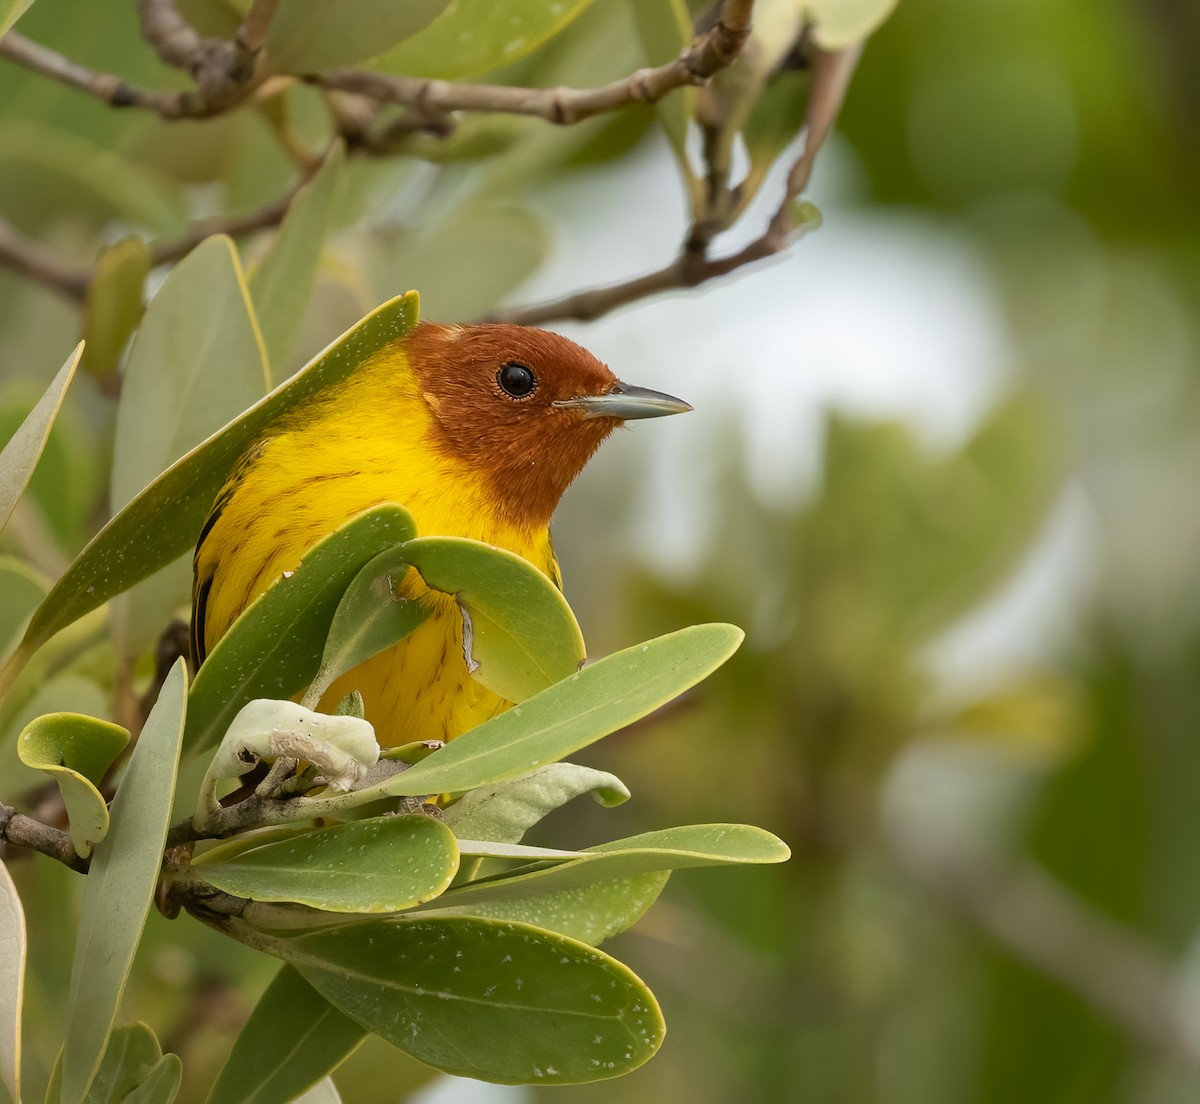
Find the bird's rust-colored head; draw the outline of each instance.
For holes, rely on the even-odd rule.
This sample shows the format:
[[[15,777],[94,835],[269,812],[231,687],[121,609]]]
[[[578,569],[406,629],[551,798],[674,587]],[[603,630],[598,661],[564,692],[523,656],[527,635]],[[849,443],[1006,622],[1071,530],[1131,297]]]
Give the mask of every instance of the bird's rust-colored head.
[[[574,342],[548,331],[508,324],[448,325],[424,322],[404,338],[404,346],[421,391],[434,419],[437,445],[486,474],[501,509],[513,524],[532,527],[547,524],[562,494],[611,431],[626,420],[690,411],[690,405],[671,396],[622,383],[603,363]]]

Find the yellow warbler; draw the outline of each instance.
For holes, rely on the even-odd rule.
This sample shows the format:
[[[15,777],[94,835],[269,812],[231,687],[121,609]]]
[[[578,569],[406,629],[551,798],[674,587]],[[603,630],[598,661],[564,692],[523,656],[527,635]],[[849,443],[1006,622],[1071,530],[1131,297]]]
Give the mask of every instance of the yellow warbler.
[[[625,420],[673,414],[692,408],[672,396],[622,383],[593,355],[560,335],[515,325],[445,325],[423,322],[334,385],[270,425],[240,459],[212,508],[195,551],[192,632],[193,661],[198,663],[246,607],[285,571],[294,569],[311,546],[350,518],[382,502],[399,502],[411,512],[419,534],[469,537],[504,548],[527,559],[561,586],[548,526],[561,495],[606,437]],[[429,618],[401,642],[339,678],[326,693],[321,707],[328,709],[353,688],[360,691],[381,745],[392,746],[413,740],[452,739],[511,705],[470,679],[463,656],[461,619],[453,598],[429,590],[410,569],[397,592],[432,608]]]

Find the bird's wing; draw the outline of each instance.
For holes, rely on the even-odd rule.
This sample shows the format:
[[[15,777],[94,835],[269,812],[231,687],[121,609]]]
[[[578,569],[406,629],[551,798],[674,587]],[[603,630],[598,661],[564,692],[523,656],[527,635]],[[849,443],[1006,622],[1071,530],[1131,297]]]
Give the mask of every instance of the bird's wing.
[[[206,657],[206,630],[205,621],[208,597],[219,565],[219,556],[204,556],[205,543],[250,468],[263,452],[267,442],[260,438],[239,459],[230,473],[207,516],[198,537],[193,559],[192,612],[190,630],[190,659],[194,673]]]
[[[547,533],[548,562],[546,566],[546,572],[558,590],[563,591],[563,581],[560,568],[554,548],[552,536]]]

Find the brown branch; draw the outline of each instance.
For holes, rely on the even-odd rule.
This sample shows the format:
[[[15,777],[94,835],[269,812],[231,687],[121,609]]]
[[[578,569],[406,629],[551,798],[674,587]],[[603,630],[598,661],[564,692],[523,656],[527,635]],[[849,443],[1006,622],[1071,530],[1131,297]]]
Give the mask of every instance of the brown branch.
[[[590,89],[555,88],[551,89],[472,84],[345,69],[314,75],[308,79],[322,87],[359,94],[378,101],[404,105],[433,120],[456,111],[505,113],[538,117],[559,125],[569,125],[598,114],[609,112],[637,103],[652,104],[678,88],[703,83],[735,60],[749,35],[753,0],[725,0],[718,22],[673,60],[658,67],[640,69],[624,78]]]
[[[585,290],[555,300],[495,313],[487,319],[528,325],[540,325],[553,320],[591,321],[625,305],[665,291],[692,288],[714,279],[726,276],[741,268],[779,255],[802,236],[820,224],[818,219],[797,222],[795,211],[796,184],[802,187],[808,176],[796,170],[803,160],[803,154],[790,173],[784,197],[762,234],[737,252],[723,257],[708,257],[706,237],[692,237],[674,261],[657,271],[614,284]]]
[[[0,801],[0,843],[10,847],[17,847],[37,852],[54,859],[80,873],[88,873],[89,862],[78,855],[71,843],[68,833],[18,812]]]
[[[281,0],[253,0],[235,36],[235,40],[248,55],[256,57],[265,47],[271,23]]]
[[[173,0],[138,0],[137,7],[143,36],[164,63],[188,73],[197,84],[196,91],[179,93],[179,112],[192,117],[203,117],[221,113],[238,105],[250,96],[266,76],[265,69],[258,64],[267,30],[276,5],[275,0],[255,0],[233,41],[200,36],[181,16]]]
[[[1169,962],[1141,937],[1090,908],[1061,883],[1033,865],[1018,865],[995,857],[935,855],[933,849],[908,839],[892,848],[906,870],[1011,952],[1064,985],[1143,1043],[1167,1052],[1194,1067],[1200,1067],[1200,1041],[1184,1013],[1177,978]]]
[[[44,76],[96,98],[114,107],[134,107],[152,111],[166,118],[187,117],[183,102],[186,93],[139,89],[113,74],[89,69],[14,31],[10,31],[0,39],[0,55]]]
[[[88,271],[72,267],[58,258],[43,245],[24,236],[6,221],[0,218],[0,265],[28,278],[76,302],[83,302],[90,276]],[[0,45],[9,38],[0,39]]]
[[[620,307],[665,291],[691,288],[784,253],[799,238],[819,225],[819,218],[798,217],[797,200],[808,185],[818,152],[833,127],[862,49],[861,42],[839,52],[812,48],[813,85],[805,120],[805,141],[798,157],[789,170],[782,199],[761,235],[736,252],[716,259],[707,255],[711,241],[741,212],[741,196],[722,187],[709,194],[705,207],[697,212],[681,252],[671,263],[653,272],[618,283],[581,291],[558,299],[493,314],[488,320],[534,325],[563,320],[591,321]]]
[[[215,234],[223,234],[236,237],[278,225],[286,215],[297,193],[306,181],[302,179],[284,195],[255,210],[242,215],[222,215],[193,222],[183,234],[176,238],[162,240],[151,244],[149,248],[151,265],[156,266],[180,259],[208,237]]]

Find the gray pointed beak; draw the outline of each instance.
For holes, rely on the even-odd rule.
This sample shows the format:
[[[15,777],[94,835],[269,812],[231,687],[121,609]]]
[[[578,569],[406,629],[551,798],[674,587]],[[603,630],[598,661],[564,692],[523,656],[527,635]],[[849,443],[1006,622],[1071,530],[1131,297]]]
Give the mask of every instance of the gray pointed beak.
[[[599,395],[579,397],[555,402],[555,407],[581,410],[584,417],[608,417],[623,420],[652,418],[691,411],[693,407],[688,403],[671,395],[618,381],[606,392]]]

